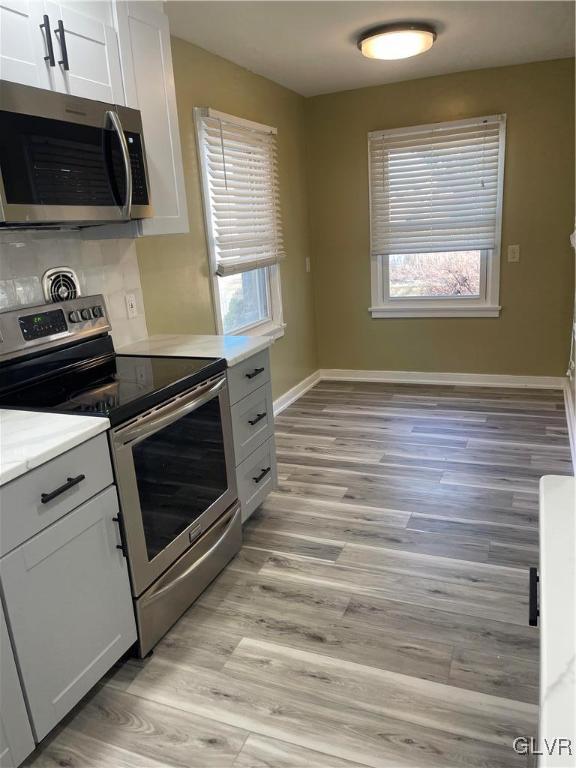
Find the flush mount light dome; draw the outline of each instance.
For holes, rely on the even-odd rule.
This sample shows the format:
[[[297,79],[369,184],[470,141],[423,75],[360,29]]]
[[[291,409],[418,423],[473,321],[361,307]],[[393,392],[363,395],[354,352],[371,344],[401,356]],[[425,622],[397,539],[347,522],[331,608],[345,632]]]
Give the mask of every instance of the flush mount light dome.
[[[437,36],[435,29],[431,25],[416,23],[399,23],[379,26],[369,30],[362,35],[358,41],[358,47],[364,56],[375,59],[394,60],[408,58],[425,52],[431,48]]]

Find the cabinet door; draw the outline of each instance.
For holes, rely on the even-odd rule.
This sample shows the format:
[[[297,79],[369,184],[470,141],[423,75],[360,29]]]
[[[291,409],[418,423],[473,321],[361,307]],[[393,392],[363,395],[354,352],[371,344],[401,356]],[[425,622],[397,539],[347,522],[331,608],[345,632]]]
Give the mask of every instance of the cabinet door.
[[[30,0],[0,0],[0,78],[25,85],[43,88],[51,88],[56,71],[43,58],[48,53],[46,39],[47,31],[42,29],[44,9],[43,4]],[[52,43],[56,42],[52,35]]]
[[[0,560],[0,575],[8,620],[37,741],[42,739],[128,649],[136,641],[136,630],[126,561],[118,547],[119,535],[114,517],[118,515],[117,489],[111,486]]]
[[[140,222],[141,234],[145,235],[189,232],[188,218],[172,63],[168,17],[161,10],[160,4],[152,2],[117,3],[116,10],[118,32],[127,106],[141,110],[154,218]]]
[[[83,2],[67,3],[46,2],[46,10],[51,20],[57,68],[56,90],[82,97],[121,105],[125,103],[117,38],[114,27],[105,21],[104,11],[111,4],[102,2],[101,15],[90,13],[93,3],[88,3],[85,8]]]
[[[5,768],[16,768],[34,748],[34,742],[14,659],[10,640],[1,604],[0,605],[0,666],[1,670],[0,679],[0,767]]]

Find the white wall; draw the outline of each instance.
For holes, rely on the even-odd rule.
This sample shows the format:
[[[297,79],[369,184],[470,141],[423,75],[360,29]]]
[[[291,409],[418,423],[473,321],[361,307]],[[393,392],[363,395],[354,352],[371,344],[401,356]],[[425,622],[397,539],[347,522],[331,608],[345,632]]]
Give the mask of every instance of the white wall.
[[[78,275],[81,293],[87,295],[100,293],[104,295],[111,323],[114,342],[117,347],[145,337],[147,332],[139,270],[134,240],[83,240],[80,233],[17,233],[5,232],[0,234],[0,311],[24,304],[44,304],[41,281],[44,271],[50,267],[65,266],[72,268]],[[139,317],[130,320],[126,315],[125,293],[135,293]]]

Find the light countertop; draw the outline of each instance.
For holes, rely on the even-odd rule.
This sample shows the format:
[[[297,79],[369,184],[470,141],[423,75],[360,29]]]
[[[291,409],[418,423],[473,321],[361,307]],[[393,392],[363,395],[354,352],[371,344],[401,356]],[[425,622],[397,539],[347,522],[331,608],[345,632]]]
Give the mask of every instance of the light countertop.
[[[573,751],[576,743],[576,481],[575,477],[544,476],[540,485],[540,579],[539,622],[541,635],[540,672],[540,723],[539,746],[546,751],[542,745],[545,738],[551,745],[554,739],[571,738]],[[540,768],[555,768],[576,766],[576,755],[565,752],[560,757],[556,750],[553,755],[544,754],[539,761]]]
[[[195,357],[224,358],[230,367],[269,347],[274,342],[270,336],[198,335],[154,335],[140,341],[123,346],[116,350],[116,354],[180,357]]]
[[[107,418],[14,410],[0,409],[0,485],[3,485],[108,429],[110,424]]]

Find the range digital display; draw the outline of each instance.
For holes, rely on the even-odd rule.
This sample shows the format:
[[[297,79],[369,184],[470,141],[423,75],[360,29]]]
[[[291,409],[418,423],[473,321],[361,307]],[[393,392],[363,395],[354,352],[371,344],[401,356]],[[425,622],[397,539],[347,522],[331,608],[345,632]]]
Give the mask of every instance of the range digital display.
[[[25,341],[29,341],[64,332],[68,330],[66,321],[63,310],[58,309],[20,317],[18,319],[22,334]]]

